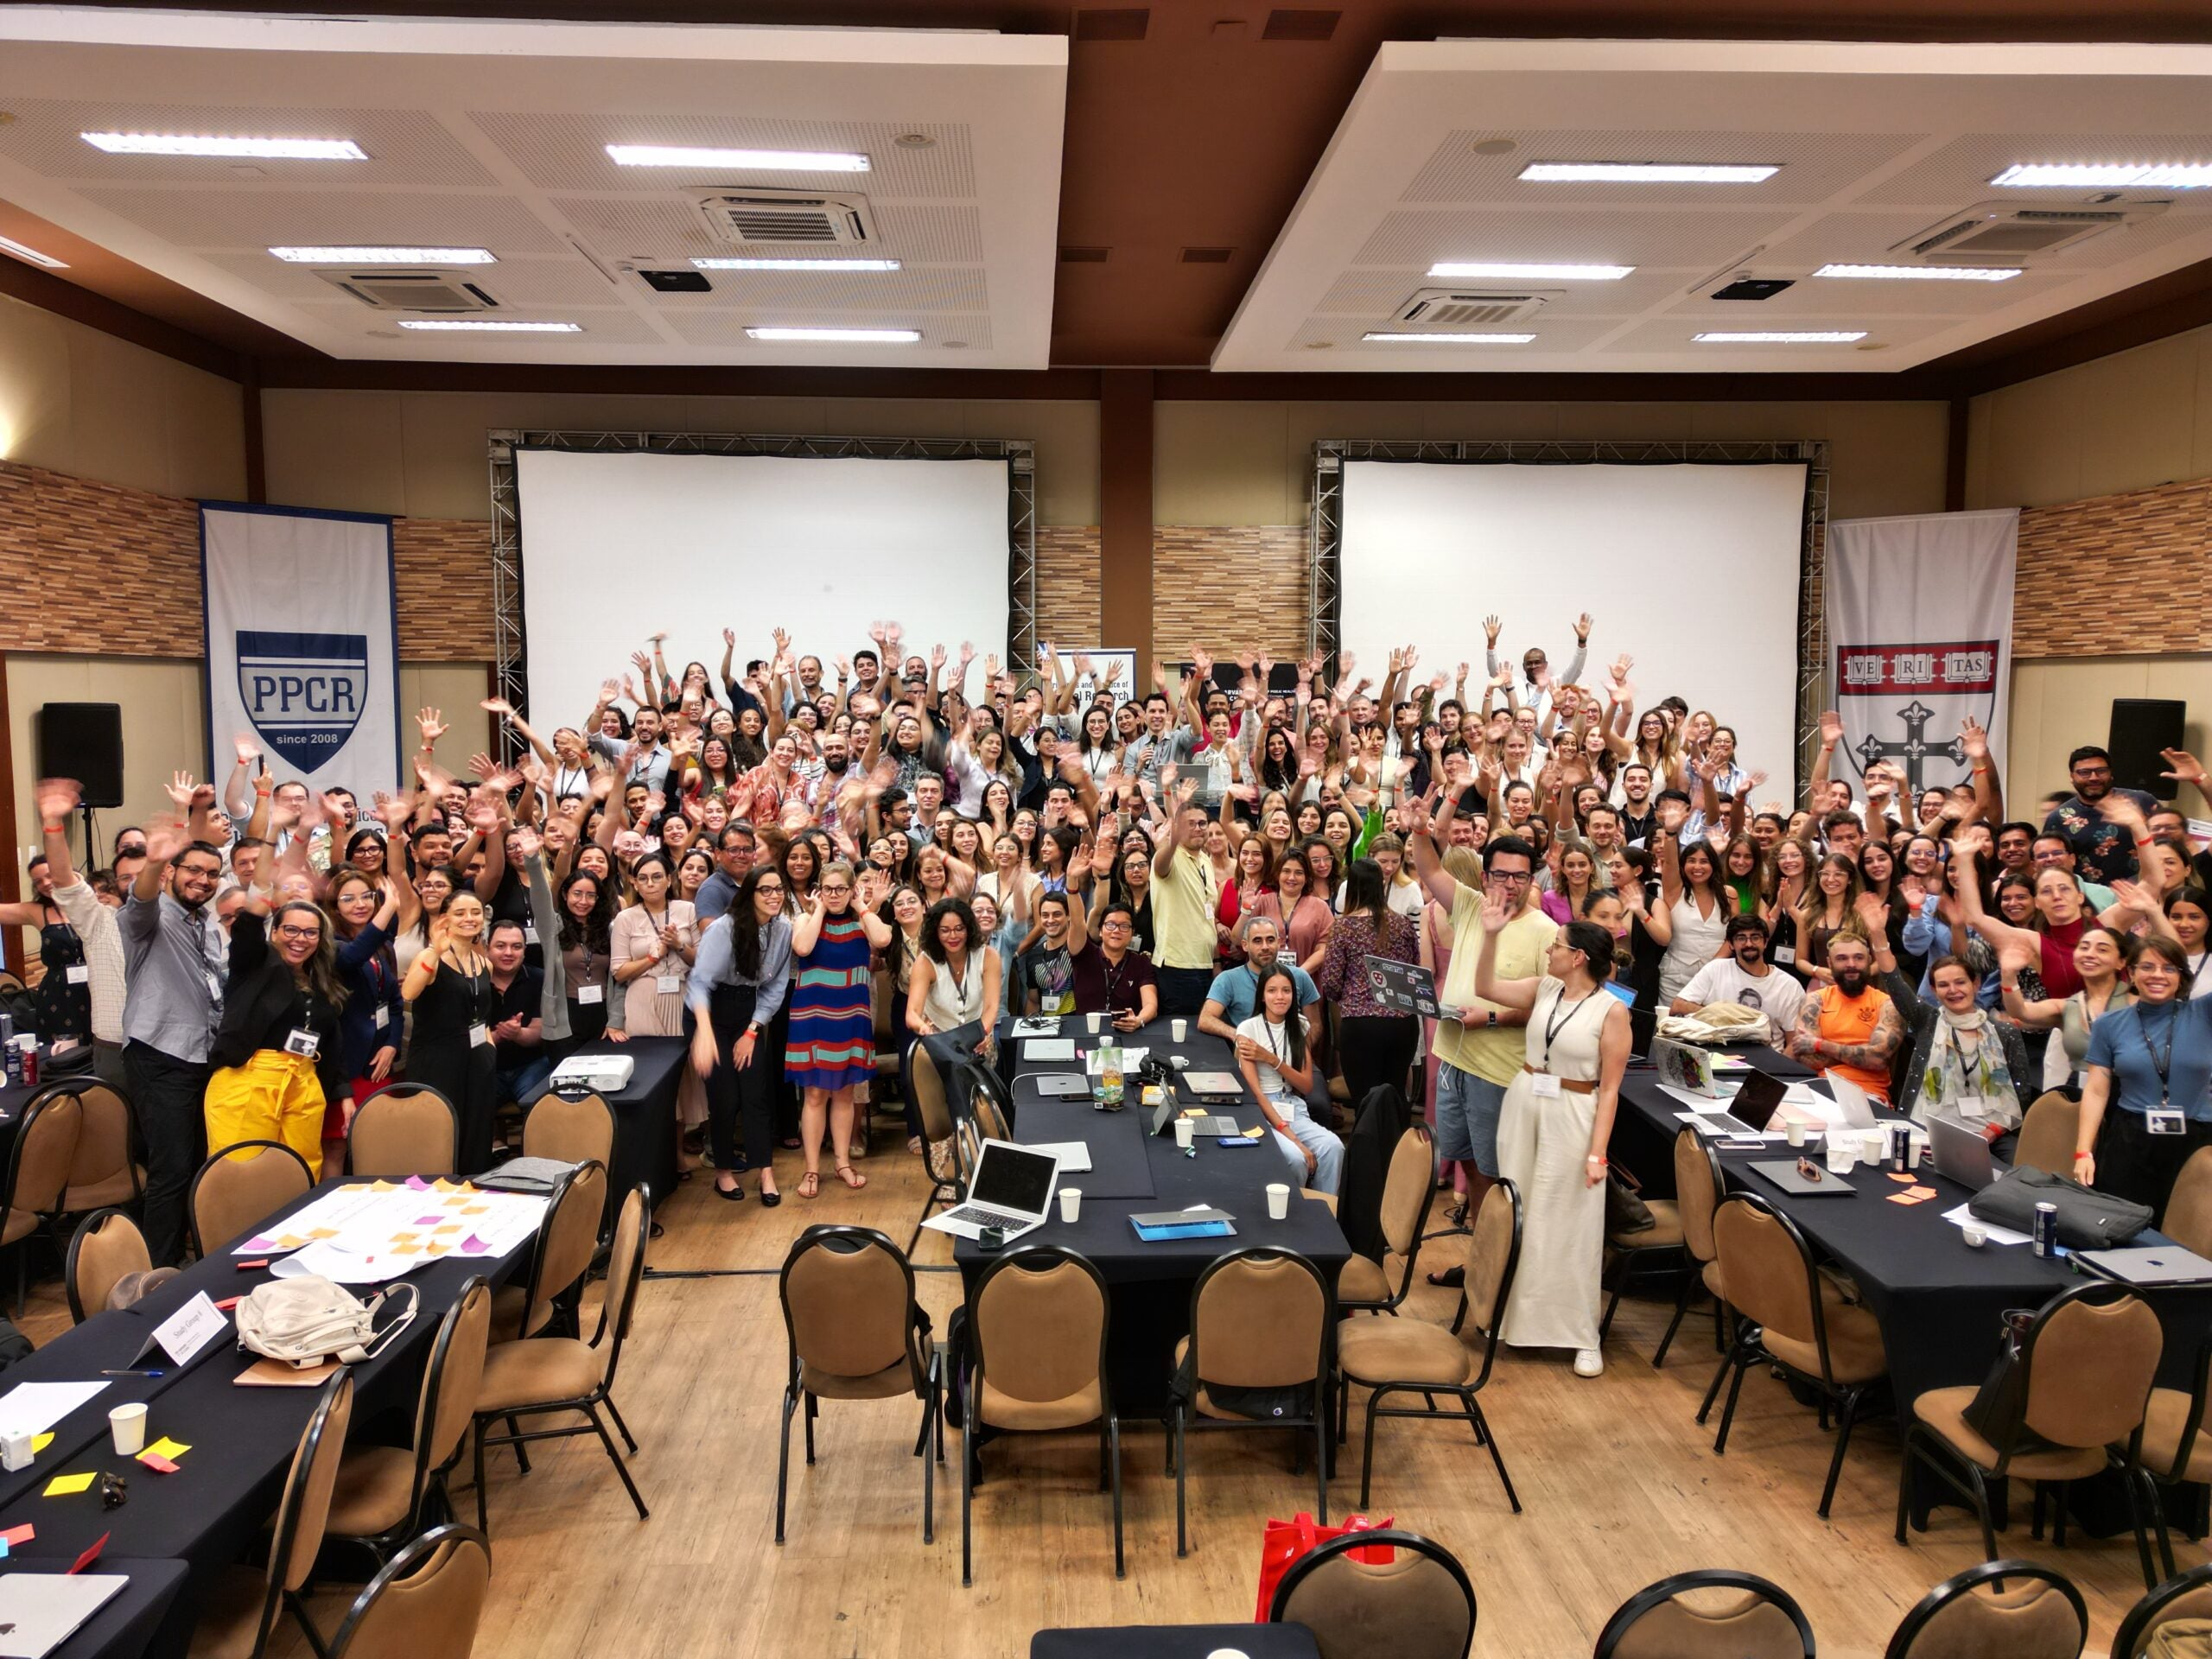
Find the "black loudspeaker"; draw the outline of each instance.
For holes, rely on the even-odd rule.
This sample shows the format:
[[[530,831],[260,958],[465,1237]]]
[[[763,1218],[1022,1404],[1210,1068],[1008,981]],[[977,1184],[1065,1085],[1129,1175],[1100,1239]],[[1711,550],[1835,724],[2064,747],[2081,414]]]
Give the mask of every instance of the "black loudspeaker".
[[[2112,703],[2108,743],[2114,785],[2143,791],[2164,801],[2174,798],[2175,783],[2160,776],[2167,768],[2159,751],[2183,747],[2185,704],[2177,699],[2114,699]]]
[[[37,713],[37,738],[40,776],[74,778],[82,786],[83,805],[105,810],[122,806],[124,800],[124,751],[119,704],[113,703],[45,703]]]

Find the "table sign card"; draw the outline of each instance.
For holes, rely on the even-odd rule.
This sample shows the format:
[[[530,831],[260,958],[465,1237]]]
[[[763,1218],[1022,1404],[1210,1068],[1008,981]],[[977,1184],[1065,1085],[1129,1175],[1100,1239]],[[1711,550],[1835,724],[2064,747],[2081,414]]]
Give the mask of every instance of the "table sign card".
[[[211,1298],[202,1291],[155,1329],[155,1339],[178,1365],[188,1364],[194,1357],[229,1329],[229,1323],[215,1307]]]

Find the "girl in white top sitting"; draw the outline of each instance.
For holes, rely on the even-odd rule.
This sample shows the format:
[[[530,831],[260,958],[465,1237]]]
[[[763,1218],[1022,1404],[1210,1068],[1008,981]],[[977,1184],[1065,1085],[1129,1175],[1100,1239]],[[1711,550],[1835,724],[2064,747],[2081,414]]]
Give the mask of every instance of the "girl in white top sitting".
[[[1236,1055],[1247,1085],[1259,1103],[1275,1145],[1305,1188],[1333,1195],[1338,1192],[1344,1147],[1338,1135],[1311,1119],[1304,1096],[1313,1084],[1313,1061],[1302,1015],[1297,1010],[1297,984],[1287,969],[1276,963],[1262,970],[1256,989],[1255,1013],[1236,1027]]]

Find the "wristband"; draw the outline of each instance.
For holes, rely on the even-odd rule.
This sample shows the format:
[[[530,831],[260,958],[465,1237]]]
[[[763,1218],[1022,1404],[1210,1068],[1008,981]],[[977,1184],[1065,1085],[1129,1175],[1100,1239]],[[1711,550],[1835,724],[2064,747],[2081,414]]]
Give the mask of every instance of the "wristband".
[[[61,832],[65,828],[63,824],[41,822],[41,830],[48,834]]]
[[[2086,1151],[2076,1151],[2074,1155],[2074,1161],[2078,1163],[2090,1158],[2092,1154]]]
[[[1608,1166],[1608,1160],[1605,1157],[1597,1154],[1590,1154],[1586,1158],[1586,1162],[1603,1166]]]

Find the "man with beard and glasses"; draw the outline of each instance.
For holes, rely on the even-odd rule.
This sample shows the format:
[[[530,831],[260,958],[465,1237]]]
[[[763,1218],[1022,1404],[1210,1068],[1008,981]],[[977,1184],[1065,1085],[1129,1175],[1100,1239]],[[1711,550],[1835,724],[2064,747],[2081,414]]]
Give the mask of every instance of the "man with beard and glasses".
[[[1690,1014],[1710,1004],[1734,1002],[1764,1014],[1775,1033],[1787,1033],[1796,1026],[1804,994],[1799,981],[1767,963],[1768,928],[1757,915],[1739,915],[1730,919],[1724,936],[1728,954],[1707,963],[1694,975],[1671,1002],[1669,1013],[1678,1015]]]
[[[2114,789],[2109,752],[2097,746],[2085,746],[2071,751],[2068,765],[2075,793],[2060,802],[2044,821],[2044,833],[2063,835],[2073,848],[2082,876],[2106,884],[2135,876],[2137,866],[2127,826],[2106,819],[2098,804],[2115,794],[2133,803],[2145,817],[2158,806],[2152,796],[2137,790]]]
[[[1890,1063],[1904,1038],[1905,1027],[1893,1000],[1871,983],[1872,957],[1867,943],[1854,934],[1838,934],[1827,942],[1827,966],[1834,982],[1805,996],[1789,1041],[1788,1052],[1824,1075],[1832,1073],[1856,1084],[1872,1096],[1886,1102],[1891,1091]]]

